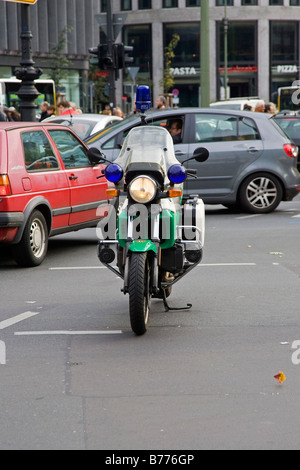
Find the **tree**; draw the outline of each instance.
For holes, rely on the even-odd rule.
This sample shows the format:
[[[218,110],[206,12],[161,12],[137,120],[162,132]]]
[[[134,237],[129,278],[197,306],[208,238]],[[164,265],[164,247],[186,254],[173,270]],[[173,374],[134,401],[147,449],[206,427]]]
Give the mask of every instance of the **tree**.
[[[68,76],[67,67],[73,63],[67,57],[65,53],[65,47],[67,43],[67,34],[72,31],[73,27],[66,25],[59,34],[58,38],[58,42],[51,47],[50,52],[53,58],[50,62],[51,69],[49,73],[49,78],[53,80],[55,84],[56,90],[59,90],[61,80],[62,80]]]
[[[174,85],[174,78],[171,69],[172,60],[175,56],[175,55],[174,51],[180,39],[179,35],[175,33],[176,34],[173,34],[172,38],[169,44],[165,47],[165,51],[164,56],[165,67],[163,71],[163,77],[160,83],[164,90],[164,93],[168,93],[168,92]]]

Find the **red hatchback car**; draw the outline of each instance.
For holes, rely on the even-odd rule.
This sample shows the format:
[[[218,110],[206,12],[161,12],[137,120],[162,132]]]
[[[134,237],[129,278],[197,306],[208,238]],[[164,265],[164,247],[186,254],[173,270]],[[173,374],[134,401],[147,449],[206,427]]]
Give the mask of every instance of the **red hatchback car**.
[[[57,124],[21,123],[0,123],[0,245],[11,244],[13,255],[19,265],[27,267],[40,265],[46,256],[49,237],[67,232],[95,226],[105,214],[104,203],[107,199],[106,191],[108,184],[105,178],[96,179],[102,175],[103,165],[91,163],[88,156],[88,149],[73,131],[66,127]],[[100,205],[102,209],[97,211]]]

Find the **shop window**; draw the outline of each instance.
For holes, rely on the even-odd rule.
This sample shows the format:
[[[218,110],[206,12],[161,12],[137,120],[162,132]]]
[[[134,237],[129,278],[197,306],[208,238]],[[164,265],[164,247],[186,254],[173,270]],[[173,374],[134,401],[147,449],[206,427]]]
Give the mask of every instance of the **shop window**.
[[[269,5],[272,6],[282,6],[283,4],[283,0],[269,0]]]
[[[152,1],[150,0],[139,0],[138,5],[138,9],[142,10],[147,9],[151,9],[152,7],[152,3],[151,5]]]
[[[163,8],[177,8],[178,6],[178,0],[163,0]]]
[[[198,7],[196,6],[200,7],[200,0],[186,0],[186,7]]]
[[[132,1],[130,0],[121,0],[121,10],[123,11],[127,11],[132,9]]]

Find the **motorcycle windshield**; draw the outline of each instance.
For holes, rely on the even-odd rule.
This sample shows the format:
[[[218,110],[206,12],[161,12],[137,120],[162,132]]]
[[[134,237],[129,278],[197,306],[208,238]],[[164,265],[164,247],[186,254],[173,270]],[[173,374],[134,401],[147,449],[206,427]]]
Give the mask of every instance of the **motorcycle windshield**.
[[[129,165],[133,163],[154,163],[159,165],[163,174],[166,175],[170,166],[180,163],[175,156],[172,137],[166,129],[156,126],[142,126],[131,129],[124,141],[121,151],[115,162],[121,166],[125,173]]]

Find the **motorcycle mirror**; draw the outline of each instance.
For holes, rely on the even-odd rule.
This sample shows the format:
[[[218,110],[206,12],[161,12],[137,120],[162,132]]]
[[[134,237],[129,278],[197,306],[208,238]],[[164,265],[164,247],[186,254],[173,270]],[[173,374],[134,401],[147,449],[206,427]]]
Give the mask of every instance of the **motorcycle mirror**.
[[[94,147],[93,147],[88,150],[87,155],[91,164],[96,165],[100,163],[105,163],[105,162],[109,163],[113,163],[111,162],[105,158],[104,154],[101,153],[100,150]]]
[[[203,162],[207,160],[209,156],[209,152],[206,148],[202,147],[200,147],[194,150],[193,156],[183,161],[182,164],[183,164],[188,161],[192,160],[196,160],[198,162]]]
[[[205,162],[209,157],[209,152],[206,148],[202,147],[196,148],[193,154],[193,159],[194,159],[198,162]]]

